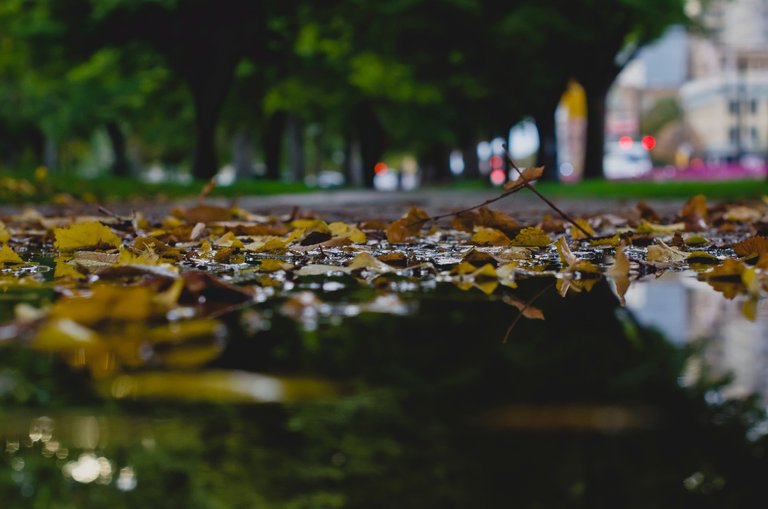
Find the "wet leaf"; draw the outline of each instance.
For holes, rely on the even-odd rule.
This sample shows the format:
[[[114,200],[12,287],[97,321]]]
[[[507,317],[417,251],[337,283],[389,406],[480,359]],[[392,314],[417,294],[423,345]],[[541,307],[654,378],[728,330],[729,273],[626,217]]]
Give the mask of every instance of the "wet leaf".
[[[596,236],[596,232],[594,230],[590,225],[587,220],[583,219],[577,219],[575,222],[593,238]],[[570,228],[570,232],[572,239],[577,240],[582,240],[588,238],[586,234],[580,229],[572,225]]]
[[[645,220],[643,220],[639,226],[634,230],[638,233],[651,233],[672,234],[676,232],[685,230],[685,223],[676,223],[668,225],[664,225],[651,223]]]
[[[89,295],[66,297],[60,299],[54,303],[50,313],[51,318],[66,319],[71,320],[82,325],[91,326],[106,320],[115,321],[144,321],[154,314],[164,310],[155,308],[153,304],[153,293],[151,288],[140,286],[126,287],[102,284],[94,287]]]
[[[623,244],[616,248],[614,262],[606,272],[606,275],[612,279],[614,283],[616,292],[622,306],[625,306],[625,295],[630,285],[629,276],[630,266],[629,261],[625,253]]]
[[[510,239],[505,234],[498,230],[491,228],[477,227],[470,241],[472,243],[477,245],[496,246],[506,246],[510,244]]]
[[[540,247],[547,247],[552,241],[548,234],[541,229],[536,227],[527,227],[522,229],[514,239],[512,239],[511,244],[515,246]]]
[[[424,210],[414,207],[409,210],[405,216],[395,221],[387,227],[386,232],[387,240],[391,243],[403,243],[418,235],[422,227],[430,216]]]
[[[750,237],[733,245],[733,249],[738,255],[746,257],[768,253],[768,237],[760,236],[759,235]]]
[[[10,248],[7,244],[3,244],[0,250],[0,264],[5,264],[9,263],[12,264],[21,264],[25,262],[19,257],[17,253]]]
[[[670,266],[686,259],[688,254],[672,247],[657,239],[657,245],[648,246],[647,250],[646,259],[647,262],[661,267]]]
[[[121,240],[111,229],[99,222],[89,222],[85,223],[75,224],[65,228],[58,228],[54,229],[55,243],[55,248],[62,252],[69,252],[81,249],[95,249],[116,248],[121,245]]]

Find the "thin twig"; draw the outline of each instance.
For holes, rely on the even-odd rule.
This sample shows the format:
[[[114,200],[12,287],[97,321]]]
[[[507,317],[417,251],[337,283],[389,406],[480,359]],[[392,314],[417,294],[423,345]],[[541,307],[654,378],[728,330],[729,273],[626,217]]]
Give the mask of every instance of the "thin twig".
[[[527,181],[524,181],[522,186],[530,190],[535,194],[564,219],[569,222],[583,233],[584,233],[589,240],[593,239],[593,236],[563,211],[556,206],[548,199],[536,189]],[[524,179],[521,171],[514,162],[510,154],[507,149],[506,144],[502,144],[503,150],[509,163],[516,172],[518,173],[519,177]]]
[[[525,310],[529,308],[532,304],[548,290],[554,286],[555,282],[551,282],[541,290],[535,294],[532,298],[527,301],[522,308],[518,310],[518,314],[509,326],[501,343],[507,343],[507,342],[512,331],[520,319],[524,314]]]
[[[427,218],[413,222],[413,223],[408,226],[414,226],[418,224],[423,224],[427,222],[434,221],[445,218],[458,215],[475,210],[502,199],[522,189],[524,187],[517,187],[505,192],[498,196],[471,207],[457,211],[445,214],[435,216],[431,216]]]

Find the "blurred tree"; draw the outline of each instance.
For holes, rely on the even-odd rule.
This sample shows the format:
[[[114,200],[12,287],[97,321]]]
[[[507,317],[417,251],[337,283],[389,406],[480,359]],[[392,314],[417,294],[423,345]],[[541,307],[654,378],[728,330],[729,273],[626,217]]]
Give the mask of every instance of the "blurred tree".
[[[99,40],[107,43],[123,45],[135,41],[147,43],[164,57],[168,65],[183,81],[190,91],[195,109],[196,140],[192,173],[195,178],[207,179],[215,175],[219,167],[215,144],[216,129],[224,103],[233,83],[238,64],[247,56],[259,62],[262,54],[265,16],[263,2],[244,0],[215,1],[211,0],[119,0],[114,2],[94,4],[94,32]]]
[[[559,1],[557,9],[572,24],[568,30],[558,33],[561,44],[564,64],[585,89],[587,101],[587,140],[584,177],[589,178],[602,178],[605,131],[606,100],[609,89],[622,69],[634,56],[641,47],[659,37],[669,25],[689,22],[684,12],[685,0],[652,0],[640,2],[633,0],[589,0],[581,2]]]

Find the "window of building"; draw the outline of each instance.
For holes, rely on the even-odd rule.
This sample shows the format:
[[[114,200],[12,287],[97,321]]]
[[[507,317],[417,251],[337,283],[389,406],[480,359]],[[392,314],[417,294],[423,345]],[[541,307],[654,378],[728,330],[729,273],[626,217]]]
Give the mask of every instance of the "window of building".
[[[758,103],[756,99],[752,99],[751,101],[750,99],[750,111],[752,114],[756,114],[757,112],[758,107]]]
[[[736,100],[733,100],[729,101],[729,113],[733,114],[737,114],[738,112],[738,103]]]
[[[750,129],[750,133],[752,141],[755,145],[758,141],[758,130],[755,126]]]
[[[736,127],[731,127],[729,130],[729,139],[730,143],[735,144],[738,142],[738,128]]]

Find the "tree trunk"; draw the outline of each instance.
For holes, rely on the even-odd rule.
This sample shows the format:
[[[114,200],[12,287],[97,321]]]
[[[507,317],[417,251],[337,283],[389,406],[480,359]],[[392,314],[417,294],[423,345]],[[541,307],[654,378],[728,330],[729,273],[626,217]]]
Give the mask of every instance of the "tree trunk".
[[[607,87],[588,86],[584,84],[586,94],[587,108],[587,120],[586,147],[584,171],[584,179],[599,179],[604,178],[603,163],[605,144],[605,123],[607,92]]]
[[[263,137],[263,143],[265,155],[266,172],[265,177],[270,180],[279,180],[281,176],[281,162],[283,147],[283,140],[286,127],[287,114],[283,111],[277,111],[271,114],[267,122],[267,127]]]
[[[44,138],[43,155],[43,163],[49,170],[53,170],[57,169],[58,163],[58,145],[56,139],[50,135],[46,134]]]
[[[112,157],[111,171],[112,175],[119,177],[127,177],[130,173],[130,166],[128,162],[126,151],[126,140],[121,128],[117,122],[111,121],[106,124],[105,128],[112,147]]]
[[[451,180],[453,176],[450,170],[450,149],[445,145],[440,143],[436,143],[431,145],[422,156],[421,160],[421,164],[423,172],[423,180],[427,182],[447,182]]]
[[[240,129],[235,135],[232,142],[232,162],[235,172],[236,178],[239,180],[253,177],[254,172],[253,155],[249,133],[247,129]]]
[[[348,131],[345,137],[344,160],[344,172],[346,183],[355,187],[363,187],[364,183],[364,179],[362,165],[360,144],[354,137],[352,133]]]
[[[293,116],[289,116],[287,120],[288,150],[288,160],[290,171],[291,179],[296,182],[303,182],[305,177],[305,163],[304,140],[304,135],[303,124],[300,120]]]
[[[369,105],[362,105],[358,110],[356,114],[356,125],[359,136],[361,157],[363,172],[363,184],[369,188],[373,188],[374,169],[375,165],[380,162],[384,151],[384,133],[383,128],[375,113]]]
[[[538,129],[540,142],[537,157],[537,164],[545,167],[542,180],[555,182],[559,180],[559,172],[557,156],[557,148],[556,125],[554,109],[556,105],[552,109],[535,117],[535,122]]]
[[[477,153],[478,139],[473,135],[468,135],[463,137],[461,144],[461,148],[464,165],[463,177],[466,179],[480,179],[479,159]]]

